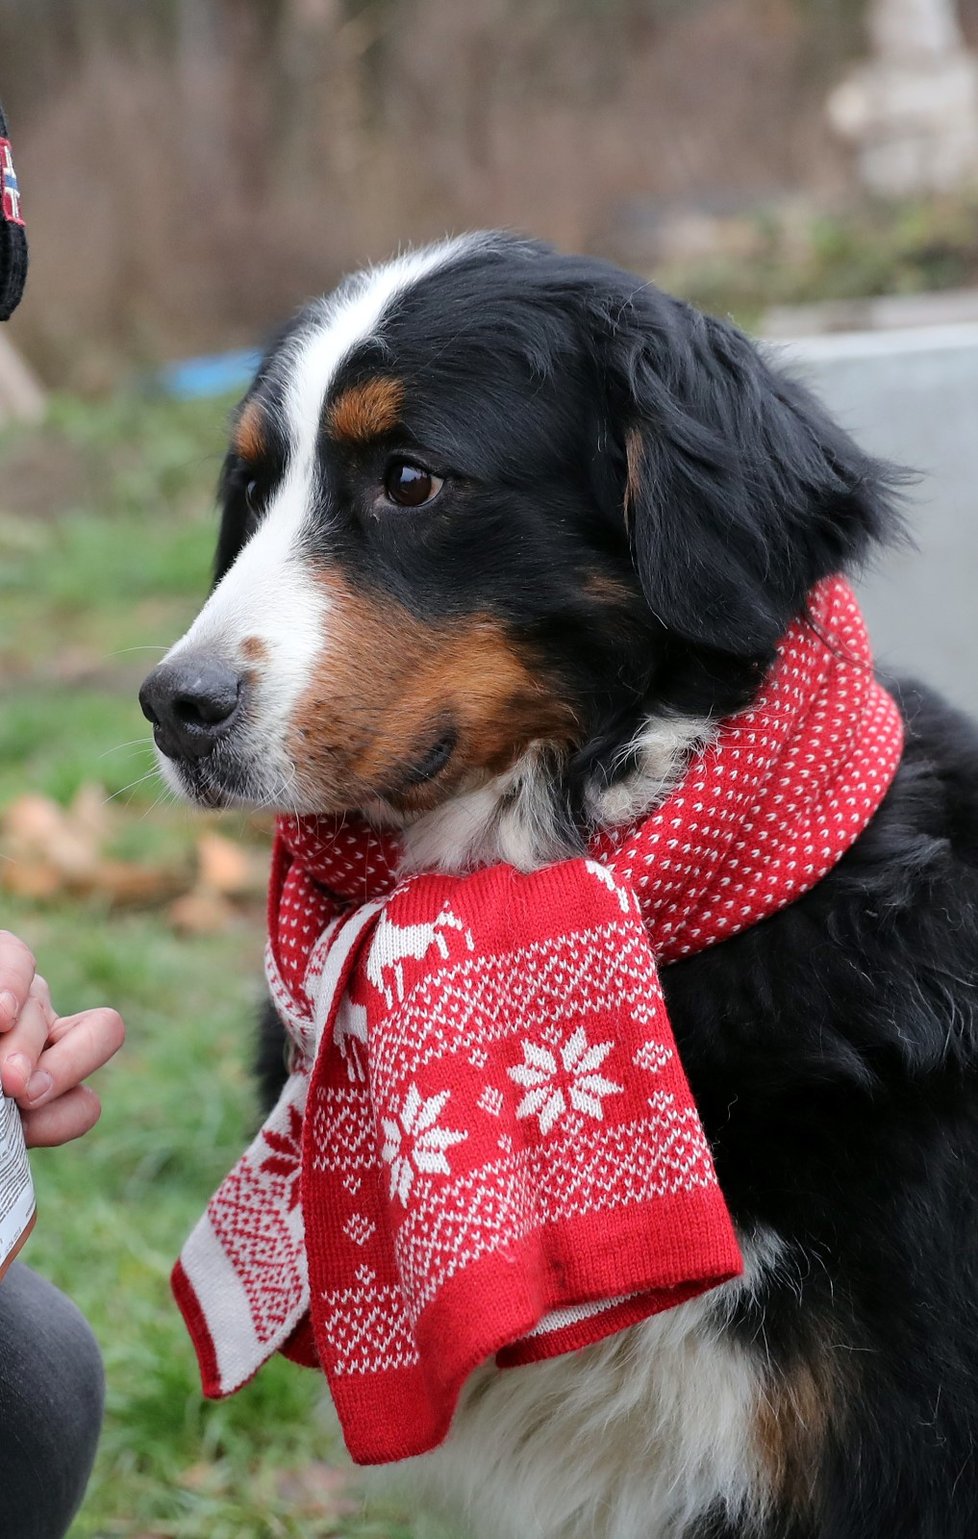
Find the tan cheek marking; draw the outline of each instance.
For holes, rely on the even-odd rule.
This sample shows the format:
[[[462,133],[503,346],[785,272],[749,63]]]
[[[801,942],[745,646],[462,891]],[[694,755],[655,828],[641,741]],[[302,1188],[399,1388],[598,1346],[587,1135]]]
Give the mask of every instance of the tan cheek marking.
[[[333,574],[321,579],[329,594],[328,649],[293,717],[290,750],[308,780],[347,805],[391,783],[428,747],[448,713],[461,738],[449,778],[457,779],[468,769],[498,770],[509,764],[535,738],[571,740],[575,728],[567,707],[547,692],[492,619],[483,616],[441,627],[423,623],[392,602],[381,603],[351,591]],[[417,788],[417,802],[444,794],[445,784]]]
[[[783,1376],[768,1384],[757,1415],[755,1435],[761,1463],[776,1497],[795,1513],[802,1514],[809,1508],[815,1493],[822,1460],[824,1441],[834,1413],[838,1387],[830,1370],[801,1361]]]
[[[495,622],[485,617],[454,628],[445,634],[436,656],[432,658],[417,699],[419,725],[436,718],[443,701],[450,700],[464,731],[463,753],[470,767],[498,771],[506,768],[531,741],[540,738],[568,743],[574,736],[574,721],[565,703],[553,697]]]
[[[344,391],[328,408],[327,421],[329,430],[335,438],[355,443],[366,442],[391,430],[398,423],[404,394],[403,382],[393,378],[374,378]]]
[[[265,428],[261,411],[256,402],[250,401],[244,408],[235,427],[232,440],[236,452],[245,460],[254,463],[260,460],[266,452]]]

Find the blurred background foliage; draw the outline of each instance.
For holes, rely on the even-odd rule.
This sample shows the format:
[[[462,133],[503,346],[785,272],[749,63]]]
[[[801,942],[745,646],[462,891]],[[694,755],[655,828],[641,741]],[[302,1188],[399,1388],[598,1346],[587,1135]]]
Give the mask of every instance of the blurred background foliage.
[[[39,1218],[23,1259],[64,1287],[90,1320],[104,1352],[108,1390],[106,1421],[96,1471],[71,1539],[428,1539],[429,1533],[390,1511],[363,1513],[317,1376],[277,1360],[237,1397],[215,1405],[202,1399],[192,1348],[169,1292],[169,1269],[210,1195],[252,1136],[258,1115],[249,1067],[260,992],[267,821],[204,817],[162,795],[147,727],[135,702],[138,684],[152,663],[189,622],[206,588],[214,537],[213,491],[229,401],[184,404],[121,391],[102,401],[55,395],[43,425],[0,432],[0,922],[32,945],[59,1007],[66,1012],[109,1001],[123,1011],[129,1031],[125,1050],[98,1077],[104,1117],[83,1143],[33,1154]],[[205,881],[200,855],[216,837],[218,861]]]
[[[0,0],[0,89],[11,117],[34,252],[31,288],[12,335],[47,379],[92,388],[106,386],[129,364],[254,341],[307,295],[330,286],[343,271],[403,244],[485,224],[516,227],[653,272],[694,297],[753,319],[768,302],[885,289],[971,281],[978,273],[974,206],[917,205],[910,212],[867,208],[854,194],[849,157],[825,121],[825,95],[850,60],[866,48],[862,0],[317,0]],[[978,0],[961,0],[966,38],[978,40]]]

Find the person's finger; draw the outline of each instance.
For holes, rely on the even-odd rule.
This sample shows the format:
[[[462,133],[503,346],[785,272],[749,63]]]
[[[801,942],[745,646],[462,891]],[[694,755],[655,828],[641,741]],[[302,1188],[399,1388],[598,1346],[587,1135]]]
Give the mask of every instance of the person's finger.
[[[36,965],[33,954],[23,941],[8,931],[0,929],[0,1032],[8,1031],[14,1024],[25,1004],[35,976]]]
[[[82,1136],[94,1126],[101,1114],[101,1106],[98,1095],[86,1085],[79,1085],[48,1104],[35,1110],[21,1111],[25,1140],[29,1147],[53,1147]]]
[[[39,1058],[47,1042],[50,1029],[47,1013],[41,995],[30,993],[20,1013],[16,1023],[3,1038],[0,1047],[0,1088],[8,1095],[18,1100],[25,1095]]]
[[[35,976],[29,992],[29,997],[36,998],[48,1023],[49,1028],[53,1028],[58,1018],[51,999],[50,989],[46,979],[38,972]]]
[[[17,1098],[22,1108],[30,1110],[47,1104],[64,1095],[105,1064],[122,1045],[125,1035],[124,1023],[118,1012],[108,1007],[87,1010],[76,1015],[57,1019],[47,1038],[48,1044],[41,1053],[29,1081]]]

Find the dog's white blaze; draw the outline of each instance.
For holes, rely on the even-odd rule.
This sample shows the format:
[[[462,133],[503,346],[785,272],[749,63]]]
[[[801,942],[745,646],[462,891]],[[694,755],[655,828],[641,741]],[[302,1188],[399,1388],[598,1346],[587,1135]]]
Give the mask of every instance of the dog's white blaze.
[[[325,589],[314,581],[300,555],[298,542],[308,510],[308,484],[295,460],[289,466],[262,523],[209,598],[192,626],[170,651],[167,661],[185,652],[212,653],[241,670],[248,669],[253,681],[246,723],[236,731],[235,755],[246,769],[253,800],[293,802],[296,771],[284,748],[287,722],[308,681],[320,649],[329,603]],[[178,769],[162,760],[163,776],[174,790],[182,790]],[[260,641],[265,655],[256,663],[246,658],[243,643]]]
[[[681,1539],[697,1521],[718,1508],[732,1520],[761,1518],[771,1497],[756,1434],[756,1418],[765,1393],[764,1355],[734,1338],[726,1327],[731,1306],[782,1262],[786,1251],[776,1236],[764,1232],[745,1245],[746,1275],[696,1300],[652,1318],[586,1350],[515,1370],[481,1369],[466,1392],[445,1446],[405,1467],[422,1496],[454,1518],[473,1539]]]
[[[325,393],[342,360],[359,344],[382,329],[383,315],[393,300],[427,274],[447,264],[479,243],[479,237],[465,236],[412,252],[376,268],[367,270],[348,291],[322,303],[322,325],[299,336],[288,354],[289,384],[286,409],[296,454],[311,468],[322,421]]]
[[[325,587],[315,581],[303,549],[303,537],[314,519],[317,451],[325,396],[339,366],[352,349],[382,327],[384,313],[395,297],[424,275],[463,253],[479,238],[465,237],[411,253],[367,273],[346,292],[324,302],[312,328],[302,331],[286,354],[287,384],[283,425],[288,445],[286,469],[257,530],[239,554],[185,635],[169,650],[165,662],[190,651],[211,652],[238,668],[249,667],[254,680],[247,722],[238,746],[241,755],[255,758],[251,778],[259,796],[275,797],[277,787],[289,786],[295,798],[295,769],[287,757],[284,741],[290,717],[314,670],[329,651],[329,600]],[[245,657],[244,642],[260,641],[265,655],[256,663]],[[175,789],[180,789],[177,771],[163,763],[164,776]]]
[[[329,603],[324,588],[311,579],[307,565],[301,558],[300,539],[308,511],[309,480],[302,467],[293,460],[261,524],[213,592],[189,630],[167,656],[171,659],[186,651],[213,651],[230,662],[244,664],[242,645],[250,637],[261,641],[268,651],[268,665],[262,669],[266,684],[274,678],[275,688],[268,693],[284,708],[303,685],[318,649],[318,639]],[[279,724],[280,716],[278,720],[262,722],[264,728]]]

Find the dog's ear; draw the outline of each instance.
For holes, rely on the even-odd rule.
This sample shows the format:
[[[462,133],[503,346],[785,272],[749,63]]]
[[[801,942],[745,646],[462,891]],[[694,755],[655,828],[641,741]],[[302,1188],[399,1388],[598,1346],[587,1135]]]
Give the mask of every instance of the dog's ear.
[[[612,441],[618,444],[620,502],[639,579],[650,608],[668,629],[693,642],[742,656],[769,653],[820,578],[858,563],[873,542],[889,537],[900,527],[890,494],[905,476],[864,454],[801,386],[773,371],[741,332],[653,289],[644,289],[617,313],[604,370]]]

